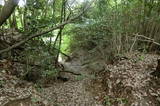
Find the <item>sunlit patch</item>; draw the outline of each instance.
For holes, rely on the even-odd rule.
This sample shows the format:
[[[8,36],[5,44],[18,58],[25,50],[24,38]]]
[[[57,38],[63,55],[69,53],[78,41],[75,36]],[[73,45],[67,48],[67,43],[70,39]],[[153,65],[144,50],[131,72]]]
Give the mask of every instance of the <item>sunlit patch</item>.
[[[24,7],[26,3],[26,0],[20,0],[18,5],[21,7]],[[5,4],[4,0],[0,0],[0,5],[4,5]]]
[[[4,3],[5,5],[4,0],[0,0],[0,5],[4,5]]]
[[[77,0],[80,2],[84,2],[86,0]]]
[[[26,0],[20,0],[18,5],[21,7],[24,7],[26,3]]]

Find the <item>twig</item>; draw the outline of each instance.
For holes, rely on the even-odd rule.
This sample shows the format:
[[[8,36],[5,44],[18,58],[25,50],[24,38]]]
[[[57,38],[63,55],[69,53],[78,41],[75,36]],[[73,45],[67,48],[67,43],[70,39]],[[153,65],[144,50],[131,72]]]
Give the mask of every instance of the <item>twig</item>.
[[[142,41],[151,42],[159,46],[160,46],[160,43],[156,42],[155,41],[155,40],[150,38],[143,35],[133,34],[134,35],[137,37],[141,37],[145,39],[148,39],[146,40],[141,40]],[[137,39],[139,40],[141,39]]]
[[[130,49],[130,53],[132,51],[137,39],[137,36],[135,36],[134,41]]]
[[[17,101],[21,101],[31,99],[32,94],[31,96],[31,94],[27,96],[28,97],[14,99],[15,100],[11,100],[1,106],[9,106],[13,104],[13,103]]]

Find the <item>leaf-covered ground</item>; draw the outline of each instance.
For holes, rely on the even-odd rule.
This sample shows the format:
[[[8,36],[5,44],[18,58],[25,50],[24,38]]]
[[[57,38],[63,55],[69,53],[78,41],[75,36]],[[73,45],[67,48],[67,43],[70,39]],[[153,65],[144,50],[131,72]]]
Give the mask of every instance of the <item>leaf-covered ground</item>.
[[[103,72],[99,74],[101,78],[101,82],[100,80],[99,83],[102,83],[105,91],[105,94],[103,95],[104,99],[103,100],[104,104],[112,106],[160,106],[160,79],[154,77],[149,74],[155,70],[156,70],[158,55],[150,54],[144,54],[140,53],[136,52],[138,53],[129,53],[124,56],[126,57],[120,57],[115,60],[114,64],[106,66],[106,70]]]
[[[65,82],[59,80],[55,81],[51,84],[45,85],[45,87],[26,82],[19,79],[14,76],[10,75],[9,76],[5,70],[0,71],[1,80],[0,97],[0,106],[101,106],[103,105],[99,102],[101,101],[96,100],[96,96],[90,92],[90,91],[89,87],[92,79],[93,79],[91,75],[88,75],[84,68],[81,66],[81,62],[77,61],[72,61],[68,63],[64,63],[66,69],[69,70],[77,72],[78,71],[82,73],[82,75],[80,76],[76,76],[69,73],[65,74],[69,79],[69,81]]]
[[[68,73],[66,75],[70,80],[66,82],[56,81],[46,87],[41,86],[21,80],[9,74],[5,69],[1,69],[0,74],[0,106],[160,106],[160,80],[150,75],[156,68],[157,64],[157,59],[160,56],[153,54],[145,54],[137,52],[132,53],[128,53],[123,56],[116,57],[113,64],[108,64],[104,61],[100,60],[94,61],[93,64],[87,63],[86,65],[86,59],[81,59],[87,56],[81,56],[80,58],[74,59],[70,62],[64,63],[65,69],[70,70],[77,72],[80,72],[84,75],[80,76],[76,76]]]

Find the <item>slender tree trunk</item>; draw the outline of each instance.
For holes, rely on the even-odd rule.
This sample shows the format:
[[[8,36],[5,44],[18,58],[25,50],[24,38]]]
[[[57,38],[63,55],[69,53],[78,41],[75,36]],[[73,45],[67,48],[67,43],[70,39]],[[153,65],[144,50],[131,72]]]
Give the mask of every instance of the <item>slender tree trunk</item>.
[[[55,61],[55,65],[58,65],[58,61],[60,53],[61,46],[62,42],[62,34],[64,27],[61,27],[57,36],[58,37],[59,37],[58,51]],[[62,4],[61,17],[60,23],[63,23],[61,22],[65,21],[66,13],[66,4],[65,0],[62,0]],[[58,39],[58,38],[57,37],[57,39]]]
[[[28,10],[27,7],[25,7],[23,15],[23,23],[24,27],[23,25],[24,31],[27,31],[28,29],[27,23],[26,19],[28,18],[26,18]]]
[[[12,19],[12,23],[11,28],[18,29],[16,17],[16,15],[14,11],[12,15],[13,16]]]
[[[8,0],[2,9],[0,13],[0,26],[8,19],[15,9],[15,8],[18,4],[19,0]]]

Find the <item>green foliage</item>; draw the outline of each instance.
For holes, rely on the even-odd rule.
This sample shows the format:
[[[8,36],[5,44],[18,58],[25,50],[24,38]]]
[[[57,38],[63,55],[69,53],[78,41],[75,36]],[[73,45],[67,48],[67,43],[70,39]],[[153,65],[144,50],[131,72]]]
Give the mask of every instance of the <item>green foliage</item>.
[[[77,50],[81,49],[86,50],[93,54],[102,51],[101,54],[104,54],[110,57],[114,57],[114,55],[118,54],[122,54],[129,51],[133,42],[132,37],[134,33],[138,33],[147,36],[152,37],[158,42],[160,41],[160,37],[158,37],[158,33],[156,31],[154,34],[155,28],[159,29],[159,25],[157,24],[159,20],[158,11],[160,10],[160,6],[158,6],[159,2],[138,0],[129,0],[125,1],[119,0],[98,0],[96,4],[95,3],[93,8],[92,6],[92,11],[91,11],[82,18],[80,22],[75,24],[71,31],[72,38],[70,42],[70,45],[71,51]],[[142,41],[142,42],[137,41],[134,47],[136,49],[140,48],[139,47],[139,46],[144,47],[145,50],[149,50],[149,49],[146,48],[150,48],[150,51],[154,46],[152,45],[146,45],[147,43]]]
[[[32,96],[31,100],[33,103],[37,103],[39,100],[37,98],[33,97]]]
[[[53,79],[58,76],[58,71],[55,67],[53,63],[54,63],[54,58],[55,60],[54,53],[53,54],[48,51],[49,47],[46,45],[45,45],[43,41],[34,40],[36,41],[34,42],[32,42],[28,43],[27,47],[20,55],[21,57],[17,58],[22,60],[18,60],[26,63],[24,69],[26,70],[25,73],[21,73],[23,74],[22,78],[27,80],[32,81],[32,80],[34,81],[42,79],[46,80]],[[51,51],[54,51],[54,49],[51,49]],[[32,45],[33,46],[28,46],[28,45]]]
[[[70,36],[66,34],[67,35],[64,35],[62,40],[63,42],[62,41],[61,51],[64,53],[69,54],[70,53],[70,49],[69,48],[71,40],[70,41],[71,37],[72,36]]]
[[[79,25],[72,30],[70,31],[74,34],[72,40],[71,38],[71,43],[74,43],[70,45],[73,45],[73,48],[77,47],[79,44],[79,48],[80,47],[83,49],[91,50],[98,45],[100,45],[102,43],[106,43],[107,46],[107,41],[103,39],[107,39],[105,37],[111,38],[112,36],[111,37],[111,32],[108,26],[106,25],[104,25],[100,22],[96,22],[98,23],[93,23],[92,25],[88,24],[90,25],[85,24],[83,25]]]
[[[84,75],[80,75],[76,77],[76,80],[80,81],[78,80],[82,80],[87,77]]]
[[[34,86],[38,92],[43,92],[43,88],[41,83],[39,82],[40,83],[36,83]]]
[[[42,75],[44,78],[51,79],[56,78],[54,77],[58,76],[58,70],[57,70],[54,68],[52,66],[50,70],[47,70],[43,71]]]
[[[144,54],[143,56],[142,54],[139,58],[140,61],[143,61],[145,58]]]

